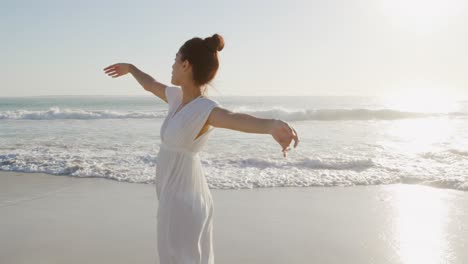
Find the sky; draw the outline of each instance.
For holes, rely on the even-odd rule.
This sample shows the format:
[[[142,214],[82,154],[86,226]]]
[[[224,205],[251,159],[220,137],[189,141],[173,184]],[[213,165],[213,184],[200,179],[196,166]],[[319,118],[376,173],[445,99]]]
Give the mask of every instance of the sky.
[[[74,1],[7,1],[1,0],[0,25],[2,37],[0,44],[1,63],[0,97],[56,95],[149,95],[130,74],[115,79],[110,77],[101,69],[118,62],[131,63],[160,82],[170,86],[171,67],[177,51],[184,42],[194,37],[206,38],[216,33],[222,35],[225,41],[224,49],[219,53],[220,67],[208,94],[215,96],[285,96],[397,96],[417,98],[423,95],[435,97],[445,96],[468,98],[468,5],[462,0],[319,0],[258,1],[253,0],[181,1],[90,1],[86,0]]]

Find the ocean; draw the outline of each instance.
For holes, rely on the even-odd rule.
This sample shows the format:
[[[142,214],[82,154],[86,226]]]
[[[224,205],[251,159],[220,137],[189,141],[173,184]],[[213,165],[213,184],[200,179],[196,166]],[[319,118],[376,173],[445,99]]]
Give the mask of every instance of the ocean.
[[[296,129],[300,140],[298,147],[283,157],[280,146],[269,134],[255,134],[220,128],[214,130],[200,155],[209,187],[213,189],[244,189],[248,188],[373,185],[399,183],[417,184],[468,191],[468,101],[437,101],[425,102],[423,98],[406,102],[388,100],[376,97],[286,96],[213,96],[223,107],[231,111],[250,114],[257,117],[283,119]],[[41,172],[62,177],[97,177],[133,183],[149,184],[154,183],[160,139],[160,127],[167,113],[167,103],[154,96],[73,96],[0,98],[0,171]]]

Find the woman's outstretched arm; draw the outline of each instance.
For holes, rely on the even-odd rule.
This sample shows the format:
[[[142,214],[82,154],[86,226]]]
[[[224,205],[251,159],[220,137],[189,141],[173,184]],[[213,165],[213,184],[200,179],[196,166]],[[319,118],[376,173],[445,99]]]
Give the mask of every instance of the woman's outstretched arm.
[[[270,134],[282,147],[283,156],[286,157],[286,152],[290,150],[289,146],[293,139],[294,141],[294,148],[296,148],[299,141],[297,133],[288,123],[278,119],[269,119],[259,118],[243,113],[232,112],[221,107],[215,107],[210,114],[208,118],[208,124],[214,127],[230,129],[248,133]]]
[[[105,73],[114,78],[124,75],[130,72],[133,76],[145,90],[149,91],[163,100],[167,103],[167,99],[165,95],[165,88],[168,86],[157,81],[152,77],[142,71],[132,64],[126,63],[117,63],[104,68]]]

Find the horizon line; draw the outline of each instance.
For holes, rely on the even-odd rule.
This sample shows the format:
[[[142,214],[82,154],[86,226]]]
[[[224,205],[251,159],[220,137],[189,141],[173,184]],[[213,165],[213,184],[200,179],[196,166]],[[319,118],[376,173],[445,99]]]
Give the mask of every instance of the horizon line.
[[[91,96],[100,97],[106,96],[109,97],[158,97],[154,95],[143,95],[127,94],[129,95],[123,94],[72,94],[68,95],[54,94],[49,95],[30,95],[8,96],[0,96],[0,98],[20,98],[43,97],[81,97],[79,96],[86,97],[93,97]],[[311,97],[370,97],[368,98],[388,97],[388,95],[329,95],[236,95],[215,95],[211,97],[300,97],[304,96]],[[468,100],[468,96],[463,98],[459,98],[458,100]]]

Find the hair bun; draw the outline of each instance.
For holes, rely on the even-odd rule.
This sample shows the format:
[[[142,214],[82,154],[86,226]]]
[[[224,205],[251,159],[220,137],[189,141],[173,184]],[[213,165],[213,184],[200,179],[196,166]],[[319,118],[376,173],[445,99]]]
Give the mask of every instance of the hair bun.
[[[224,40],[222,36],[218,34],[214,34],[213,36],[205,38],[204,41],[207,46],[212,52],[221,51],[224,47]]]

